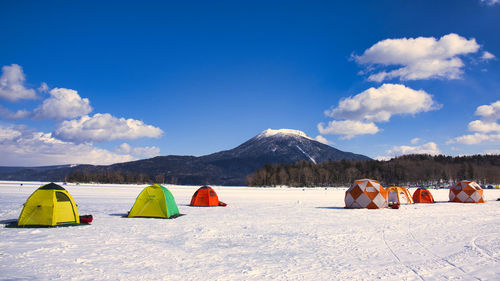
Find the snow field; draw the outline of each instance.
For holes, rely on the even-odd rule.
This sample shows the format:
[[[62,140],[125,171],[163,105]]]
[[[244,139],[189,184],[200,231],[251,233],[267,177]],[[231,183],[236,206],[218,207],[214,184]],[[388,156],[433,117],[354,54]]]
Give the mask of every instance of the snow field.
[[[228,207],[203,208],[187,206],[197,187],[183,186],[168,186],[175,198],[181,213],[186,215],[172,220],[120,217],[129,211],[139,193],[146,185],[69,185],[65,187],[75,199],[80,215],[93,214],[94,224],[87,226],[49,228],[7,228],[0,226],[0,280],[51,280],[55,279],[82,280],[333,280],[500,280],[500,201],[492,201],[500,196],[500,190],[485,190],[486,204],[448,203],[448,190],[432,190],[435,199],[443,203],[406,205],[397,210],[344,209],[344,188],[315,189],[286,188],[213,187],[221,201],[228,203]],[[22,188],[17,182],[0,182],[0,220],[17,219],[26,198],[43,183],[24,183]]]

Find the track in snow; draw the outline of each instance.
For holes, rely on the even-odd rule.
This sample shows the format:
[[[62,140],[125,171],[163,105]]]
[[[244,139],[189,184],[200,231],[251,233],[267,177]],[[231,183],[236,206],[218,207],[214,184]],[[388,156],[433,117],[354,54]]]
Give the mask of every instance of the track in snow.
[[[476,241],[480,238],[483,237],[488,237],[486,236],[477,236],[472,239],[471,238],[471,243],[470,243],[473,249],[480,253],[483,256],[496,262],[500,262],[500,259],[496,257],[495,257],[489,253],[489,250],[479,246]]]
[[[446,258],[439,255],[438,255],[432,251],[426,246],[417,239],[411,230],[411,221],[409,217],[408,218],[408,231],[409,237],[419,245],[423,249],[428,253],[440,260],[453,267],[461,272],[461,275],[463,275],[469,278],[473,278],[477,280],[482,280],[474,276],[472,276],[460,267],[450,261]]]
[[[404,266],[410,270],[420,279],[424,281],[425,281],[424,277],[417,271],[409,265],[405,263],[402,262],[400,258],[395,252],[392,248],[387,241],[386,234],[386,232],[387,226],[385,226],[383,232],[383,240],[387,248],[391,254],[398,262],[400,264]]]

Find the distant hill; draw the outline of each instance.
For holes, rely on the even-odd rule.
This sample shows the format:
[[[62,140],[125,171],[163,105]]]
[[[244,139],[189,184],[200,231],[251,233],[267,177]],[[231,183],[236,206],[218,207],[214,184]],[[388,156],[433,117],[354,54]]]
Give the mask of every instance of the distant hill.
[[[72,181],[139,182],[148,181],[198,185],[203,184],[228,185],[246,185],[245,178],[256,170],[262,168],[265,164],[292,163],[302,160],[314,163],[319,163],[327,161],[354,160],[372,160],[366,156],[342,151],[314,140],[309,137],[301,131],[285,129],[277,130],[268,129],[235,148],[199,157],[191,156],[160,156],[148,159],[103,166],[88,165],[62,166],[55,169],[47,169],[43,167],[31,168],[0,168],[0,178],[6,180],[40,180],[44,181],[68,179]]]

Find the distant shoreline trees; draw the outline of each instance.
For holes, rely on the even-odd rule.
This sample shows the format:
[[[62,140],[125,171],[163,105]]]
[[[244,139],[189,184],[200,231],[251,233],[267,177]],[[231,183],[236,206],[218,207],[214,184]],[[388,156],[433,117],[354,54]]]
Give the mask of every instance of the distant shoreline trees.
[[[130,172],[119,170],[100,170],[82,169],[71,171],[67,177],[65,177],[65,181],[74,182],[83,182],[87,183],[91,182],[100,183],[132,184],[137,184],[156,183],[163,184],[161,183],[177,184],[177,178],[170,176],[168,177],[163,173],[155,175],[149,175],[145,173],[138,173]]]
[[[331,161],[316,164],[304,161],[288,164],[268,164],[246,177],[248,186],[278,186],[283,185],[297,187],[328,186],[350,186],[355,179],[366,178],[376,179],[385,186],[396,185],[408,186],[412,185],[421,186],[436,185],[443,186],[459,180],[470,179],[482,184],[500,183],[500,155],[480,155],[452,157],[440,155],[436,156],[426,155],[405,155],[386,161],[350,161],[344,160],[335,162]]]

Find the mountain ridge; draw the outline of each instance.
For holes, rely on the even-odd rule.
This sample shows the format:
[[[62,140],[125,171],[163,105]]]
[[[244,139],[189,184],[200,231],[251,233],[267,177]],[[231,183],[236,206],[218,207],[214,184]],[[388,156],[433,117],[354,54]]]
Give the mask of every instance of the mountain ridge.
[[[70,175],[70,180],[75,180],[71,175],[86,173],[98,173],[113,172],[143,174],[147,175],[150,179],[158,179],[168,183],[185,184],[245,185],[245,177],[266,164],[282,163],[286,164],[303,160],[318,163],[327,161],[352,160],[372,160],[366,156],[342,151],[312,139],[302,132],[297,130],[285,129],[276,130],[268,129],[253,137],[235,148],[201,156],[182,156],[176,155],[158,156],[151,158],[107,165],[80,165],[65,167],[60,165],[58,169],[40,169],[40,167],[22,169],[12,173],[2,173],[0,168],[0,178],[16,180],[57,180],[62,181]]]

